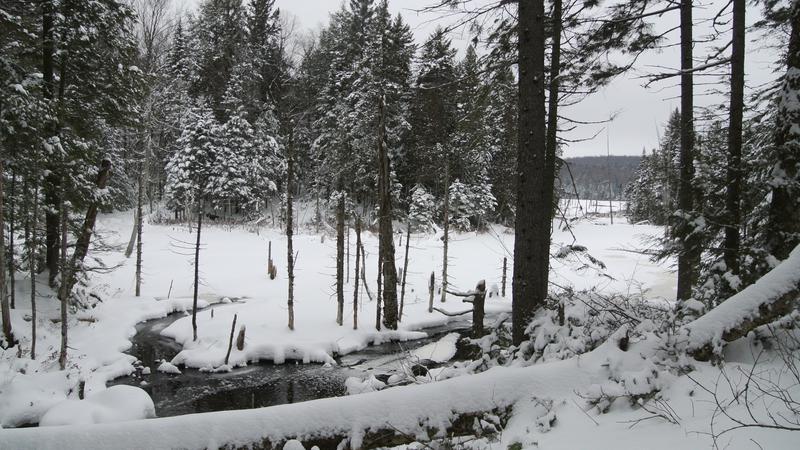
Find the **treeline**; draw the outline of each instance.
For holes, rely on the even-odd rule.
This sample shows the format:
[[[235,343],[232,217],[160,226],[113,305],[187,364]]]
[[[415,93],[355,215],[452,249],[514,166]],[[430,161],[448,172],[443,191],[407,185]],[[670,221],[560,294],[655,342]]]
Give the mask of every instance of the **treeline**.
[[[566,158],[563,163],[559,175],[561,197],[599,200],[626,200],[625,188],[634,176],[641,160],[640,156],[598,156]]]
[[[287,25],[271,1],[210,0],[202,3],[196,16],[178,21],[162,66],[169,88],[155,94],[154,104],[168,104],[176,116],[164,118],[177,132],[159,145],[152,163],[151,197],[163,198],[178,217],[195,207],[198,195],[205,199],[208,207],[249,219],[258,215],[268,201],[282,202],[276,195],[286,184],[285,163],[287,151],[292,151],[296,181],[294,194],[316,198],[321,205],[315,220],[332,222],[340,200],[362,207],[370,217],[377,206],[377,138],[381,120],[385,125],[385,142],[391,161],[391,193],[399,215],[412,210],[420,229],[440,220],[445,194],[449,195],[451,223],[460,229],[475,229],[490,221],[513,221],[516,99],[514,77],[509,67],[490,70],[470,46],[460,59],[444,31],[439,29],[420,45],[415,44],[411,30],[400,15],[390,16],[387,1],[353,0],[331,15],[329,24],[296,55],[289,54]]]

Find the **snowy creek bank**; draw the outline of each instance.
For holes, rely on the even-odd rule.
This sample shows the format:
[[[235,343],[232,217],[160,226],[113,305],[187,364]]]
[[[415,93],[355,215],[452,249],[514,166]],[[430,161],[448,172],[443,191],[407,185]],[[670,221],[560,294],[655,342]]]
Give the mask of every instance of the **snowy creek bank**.
[[[128,353],[139,360],[136,373],[111,381],[108,386],[127,385],[143,388],[154,401],[157,416],[164,417],[206,412],[246,409],[294,403],[317,399],[347,395],[346,380],[352,377],[376,377],[385,380],[394,374],[422,362],[431,368],[444,361],[433,361],[427,354],[436,347],[437,340],[454,332],[468,333],[469,321],[459,321],[423,330],[429,337],[405,342],[392,341],[370,346],[357,352],[335,356],[336,364],[304,364],[290,360],[280,365],[268,361],[248,365],[228,372],[210,372],[180,366],[180,374],[167,373],[157,370],[163,361],[171,361],[183,349],[178,342],[162,334],[163,330],[186,315],[180,313],[139,324]],[[224,309],[228,305],[220,305],[214,309]]]

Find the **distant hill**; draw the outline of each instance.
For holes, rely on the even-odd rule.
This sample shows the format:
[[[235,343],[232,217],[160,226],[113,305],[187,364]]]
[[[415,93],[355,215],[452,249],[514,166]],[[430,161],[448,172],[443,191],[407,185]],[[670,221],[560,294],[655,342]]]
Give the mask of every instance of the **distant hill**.
[[[640,156],[594,156],[588,157],[568,158],[564,160],[570,167],[575,186],[573,188],[572,180],[566,166],[562,167],[560,175],[562,197],[574,197],[576,186],[579,197],[583,199],[589,199],[608,200],[610,196],[609,187],[609,178],[611,182],[611,188],[614,200],[623,200],[623,192],[625,187],[632,178],[641,160]]]

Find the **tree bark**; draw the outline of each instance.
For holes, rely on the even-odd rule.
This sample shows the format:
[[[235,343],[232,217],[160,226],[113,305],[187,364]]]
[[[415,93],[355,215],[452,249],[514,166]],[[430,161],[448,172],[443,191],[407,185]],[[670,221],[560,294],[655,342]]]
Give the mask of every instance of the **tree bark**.
[[[353,329],[358,330],[358,307],[359,281],[360,259],[359,260],[361,245],[361,221],[360,217],[356,219],[355,227],[356,239],[356,252],[355,269],[354,284],[353,307]]]
[[[49,285],[54,288],[59,269],[59,217],[58,213],[59,201],[58,189],[59,185],[59,179],[53,163],[49,163],[50,174],[46,177],[45,190],[45,202],[47,206],[45,210],[45,227],[46,265],[49,272]],[[53,106],[54,94],[54,39],[53,34],[55,9],[53,0],[45,0],[42,4],[42,61],[43,83],[43,94],[46,100]],[[57,134],[58,126],[57,122],[50,124],[50,132],[54,138]]]
[[[544,205],[543,182],[546,151],[544,144],[546,137],[544,81],[545,34],[543,0],[521,1],[518,7],[519,98],[519,135],[517,165],[517,210],[516,214],[512,311],[512,327],[513,343],[520,344],[524,339],[526,327],[536,309],[542,306],[545,300],[541,293],[546,289],[547,281],[541,277],[549,263],[549,251],[542,252],[541,239],[549,231],[541,228],[541,214],[549,216],[550,205]]]
[[[15,282],[16,269],[14,249],[15,249],[15,201],[16,179],[16,173],[12,167],[11,183],[8,202],[9,218],[8,222],[9,234],[8,238],[9,244],[8,267],[9,292],[8,293],[10,300],[10,309],[15,309],[16,305]],[[0,177],[2,173],[0,170]]]
[[[767,230],[767,250],[779,260],[787,258],[792,249],[800,243],[800,180],[798,180],[798,166],[800,150],[800,132],[796,129],[800,121],[800,3],[796,0],[792,3],[791,18],[791,27],[787,60],[787,70],[781,91],[775,138],[776,163],[772,175],[772,193]]]
[[[59,359],[59,365],[61,370],[65,370],[67,362],[68,334],[67,309],[70,292],[70,288],[68,280],[71,278],[70,272],[67,266],[67,238],[68,210],[65,195],[62,191],[60,204],[61,216],[61,240],[60,257],[61,279],[59,290],[61,321],[61,343]]]
[[[2,328],[4,340],[9,347],[15,345],[15,341],[12,330],[8,297],[6,294],[6,266],[5,241],[4,237],[5,227],[4,219],[5,199],[3,187],[4,183],[2,175],[4,163],[2,155],[0,157],[0,306],[2,317]]]
[[[546,255],[539,265],[538,287],[540,291],[539,296],[543,299],[547,299],[549,283],[549,254],[551,239],[552,224],[555,208],[555,192],[556,160],[558,144],[557,140],[558,130],[558,116],[560,77],[561,67],[560,63],[562,30],[562,0],[554,0],[551,20],[552,38],[552,44],[549,79],[545,158],[545,163],[542,184],[542,203],[543,207],[537,214],[541,231],[538,237],[540,255]]]
[[[125,257],[128,258],[132,255],[136,242],[138,236],[138,232],[137,228],[139,223],[137,215],[137,210],[134,210],[134,222],[131,234],[128,245],[127,245],[125,253]],[[176,215],[177,217],[177,210]]]
[[[345,211],[345,198],[343,193],[340,193],[337,206],[337,239],[336,243],[337,247],[336,254],[336,282],[337,304],[337,312],[336,321],[339,326],[343,326],[344,300],[344,233]]]
[[[204,211],[203,201],[200,199],[198,207],[198,213],[194,264],[194,275],[193,298],[192,321],[193,337],[193,341],[197,341],[198,336],[197,331],[197,310],[199,281],[199,261],[201,241],[202,218]]]
[[[142,273],[143,235],[143,207],[145,190],[144,189],[145,183],[147,178],[145,174],[146,170],[147,154],[149,152],[150,140],[151,138],[148,130],[147,145],[145,159],[140,170],[137,195],[136,226],[137,239],[136,252],[137,256],[136,260],[135,289],[135,297],[141,296]]]
[[[286,156],[287,160],[286,213],[287,258],[287,267],[288,289],[287,297],[288,319],[288,328],[294,331],[294,310],[293,306],[294,300],[294,266],[293,243],[293,209],[292,186],[294,166],[293,155],[293,130],[289,131],[289,143]]]
[[[695,142],[693,100],[693,43],[692,32],[693,0],[681,0],[680,14],[681,68],[681,119],[680,142],[680,177],[678,189],[678,207],[682,214],[678,219],[678,238],[682,245],[678,258],[678,277],[677,300],[685,300],[690,298],[695,281],[696,268],[695,263],[698,256],[698,248],[689,217],[693,212],[694,202],[693,182],[694,172],[694,146]]]
[[[410,221],[407,225],[407,230],[405,251],[403,271],[401,285],[401,291],[399,313],[398,321],[402,321],[403,312],[404,308],[404,302],[406,283],[408,267],[409,257],[409,253],[411,230],[411,226]]]
[[[393,330],[397,329],[398,317],[397,278],[397,272],[395,264],[395,250],[393,238],[392,213],[390,186],[390,163],[385,141],[386,128],[385,119],[385,105],[384,100],[382,96],[379,102],[378,158],[379,156],[380,199],[379,238],[381,242],[383,278],[383,299],[384,312],[383,323],[388,329]]]
[[[741,169],[742,147],[742,128],[744,101],[745,67],[746,0],[732,0],[733,6],[733,32],[731,62],[731,86],[729,120],[726,203],[727,220],[723,245],[723,254],[727,269],[734,274],[739,274],[741,212],[740,206],[742,175]]]
[[[229,359],[233,346],[233,339],[235,331],[238,314],[234,314],[234,317],[232,323],[231,330],[229,338],[229,345],[226,354],[224,362],[225,366],[229,364]]]
[[[434,309],[433,305],[434,303],[435,280],[435,274],[432,270],[431,275],[429,281],[429,302],[428,313],[432,313]]]
[[[443,211],[443,258],[441,303],[446,303],[448,273],[447,275],[448,263],[449,229],[449,216],[450,218],[449,203],[450,177],[449,174],[450,170],[449,152],[445,152],[444,160],[445,176],[445,187]]]
[[[31,210],[30,239],[28,243],[29,249],[30,289],[31,313],[31,359],[36,359],[37,323],[36,297],[37,293],[36,279],[37,243],[38,237],[37,233],[38,221],[38,202],[39,192],[38,185],[34,179],[33,186],[33,202]]]

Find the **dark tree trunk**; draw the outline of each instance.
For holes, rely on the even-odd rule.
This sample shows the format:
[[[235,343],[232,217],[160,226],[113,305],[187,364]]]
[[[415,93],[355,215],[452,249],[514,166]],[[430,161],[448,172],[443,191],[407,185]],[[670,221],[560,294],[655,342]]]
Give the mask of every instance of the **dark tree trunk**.
[[[143,217],[144,185],[145,181],[144,168],[141,168],[139,176],[137,198],[136,221],[136,260],[135,283],[135,296],[138,297],[141,295],[142,274],[142,256],[143,244],[142,240],[143,234]]]
[[[39,194],[38,185],[34,179],[33,186],[33,201],[30,218],[30,240],[28,243],[29,251],[30,287],[31,291],[30,295],[31,307],[31,359],[36,359],[37,323],[37,316],[36,301],[37,289],[36,280],[37,270],[36,272],[38,234],[37,236],[38,218],[38,200]]]
[[[441,302],[446,303],[446,298],[448,283],[448,275],[447,271],[448,267],[449,233],[449,221],[450,213],[449,194],[450,184],[449,169],[450,167],[449,152],[445,152],[444,157],[445,181],[444,186],[445,186],[443,210],[443,258],[442,281]]]
[[[61,225],[61,241],[60,258],[61,280],[59,289],[60,293],[61,343],[59,361],[60,370],[65,370],[67,361],[68,335],[68,327],[67,312],[70,289],[68,281],[71,277],[69,268],[67,266],[67,234],[68,214],[66,198],[64,193],[62,193],[60,203],[61,217],[60,221]]]
[[[393,238],[391,197],[390,188],[390,163],[385,142],[385,107],[384,100],[382,97],[379,101],[378,157],[379,165],[380,195],[379,239],[381,243],[381,256],[383,279],[383,324],[389,329],[393,330],[397,329],[398,316],[397,289],[397,272],[395,264],[395,251]]]
[[[199,281],[199,260],[201,241],[202,218],[204,211],[203,201],[201,199],[198,208],[195,252],[194,265],[194,275],[193,298],[192,321],[193,337],[193,341],[197,341],[198,336],[197,333],[197,310]]]
[[[550,206],[543,203],[543,181],[546,150],[544,144],[546,137],[544,81],[545,29],[543,21],[544,13],[544,0],[521,1],[518,8],[519,58],[519,136],[517,182],[517,208],[515,228],[515,236],[512,317],[513,343],[518,344],[523,341],[526,327],[536,309],[542,306],[545,300],[541,293],[546,289],[547,281],[541,277],[549,263],[549,251],[542,253],[540,243],[543,235],[549,235],[549,229],[542,229],[541,214],[549,216]]]
[[[739,274],[741,212],[740,206],[742,175],[741,171],[742,143],[742,127],[743,115],[745,62],[746,0],[733,0],[733,32],[731,62],[731,88],[728,145],[727,180],[726,200],[727,220],[723,245],[724,259],[728,270],[735,274]]]
[[[481,280],[476,287],[472,302],[473,304],[473,314],[472,337],[476,339],[482,337],[485,333],[484,327],[485,307],[486,289],[485,284],[485,280]]]
[[[45,226],[46,264],[49,274],[49,283],[51,287],[55,286],[55,281],[58,273],[59,249],[59,217],[58,213],[59,201],[58,189],[59,185],[59,179],[52,163],[49,163],[50,172],[45,181]],[[55,8],[52,0],[45,0],[42,5],[42,59],[43,81],[43,93],[46,101],[53,102],[54,98],[54,42],[53,33]],[[51,123],[50,128],[53,137],[57,134],[58,123]]]
[[[787,58],[787,71],[782,87],[776,131],[774,141],[777,159],[772,179],[779,182],[774,184],[769,212],[767,235],[767,248],[772,255],[781,260],[786,259],[794,247],[800,244],[800,185],[798,178],[798,166],[800,151],[800,132],[796,131],[800,120],[800,106],[798,106],[800,93],[800,5],[796,0],[792,5],[791,20],[791,28]]]
[[[353,328],[354,330],[358,329],[358,310],[359,280],[360,261],[361,237],[361,222],[360,217],[356,219],[355,227],[356,237],[356,253],[355,268],[354,285],[353,308]]]
[[[681,0],[680,17],[681,50],[681,109],[680,152],[680,177],[678,189],[678,208],[684,216],[678,218],[678,237],[682,245],[678,258],[678,277],[677,296],[678,300],[690,299],[694,285],[696,269],[695,265],[698,254],[696,239],[692,232],[689,215],[693,213],[694,201],[693,183],[694,171],[694,142],[695,144],[693,101],[693,44],[692,32],[693,0]]]
[[[375,324],[376,330],[380,331],[381,329],[382,304],[383,286],[383,282],[382,259],[383,252],[382,248],[383,244],[379,237],[378,254],[377,280],[376,303],[376,320]]]
[[[398,321],[402,321],[403,312],[404,308],[404,303],[406,283],[408,267],[409,257],[409,253],[411,230],[411,226],[410,221],[407,225],[406,243],[405,248],[404,262],[401,285],[401,291],[399,313]]]
[[[8,225],[9,231],[9,249],[8,262],[9,286],[10,308],[14,310],[16,306],[15,283],[16,268],[14,251],[15,247],[15,201],[16,179],[16,174],[12,168],[11,184],[10,188],[8,205],[9,215]],[[2,172],[0,172],[0,176],[2,176]]]
[[[7,346],[11,346],[15,345],[15,340],[13,335],[10,317],[10,310],[8,300],[6,293],[6,285],[5,281],[6,275],[6,261],[4,231],[5,229],[4,217],[5,199],[3,185],[3,179],[2,175],[4,162],[2,157],[0,157],[0,306],[2,317],[2,324],[3,336]]]
[[[344,298],[344,233],[345,211],[345,198],[343,193],[340,193],[337,206],[337,224],[336,277],[337,309],[336,321],[339,326],[343,326]]]
[[[546,299],[548,294],[549,268],[549,253],[551,240],[552,222],[555,209],[555,190],[556,162],[557,150],[559,91],[561,66],[560,66],[562,22],[562,0],[554,0],[553,4],[552,25],[552,46],[549,78],[545,162],[541,191],[543,209],[538,213],[539,227],[542,231],[538,237],[539,243],[539,255],[546,255],[539,266],[540,273],[538,277],[540,298]]]
[[[292,183],[294,174],[293,147],[293,130],[290,130],[289,143],[286,156],[287,160],[286,213],[287,258],[288,295],[287,299],[288,315],[288,328],[294,331],[294,310],[293,306],[294,296],[294,267],[293,244],[293,208]]]

